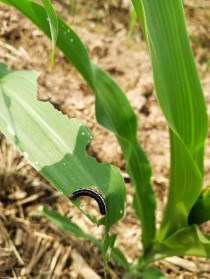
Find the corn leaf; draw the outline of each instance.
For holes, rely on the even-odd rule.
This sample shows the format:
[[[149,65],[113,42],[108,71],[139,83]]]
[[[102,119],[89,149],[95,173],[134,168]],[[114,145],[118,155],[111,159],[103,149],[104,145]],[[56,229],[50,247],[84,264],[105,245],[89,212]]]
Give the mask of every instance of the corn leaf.
[[[142,278],[145,279],[169,279],[169,277],[164,275],[159,271],[152,267],[147,267],[149,268],[146,268],[144,272],[142,274]]]
[[[43,3],[45,8],[48,15],[48,19],[50,27],[51,37],[52,52],[51,53],[51,68],[53,68],[54,64],[55,50],[57,38],[58,32],[58,27],[57,16],[51,3],[49,0],[42,0]]]
[[[142,1],[134,1],[132,0],[133,6],[136,12],[136,14],[139,20],[140,24],[140,26],[144,35],[145,39],[147,39],[146,32],[146,27],[145,18],[144,11],[142,3]]]
[[[110,76],[97,66],[92,64],[93,71],[95,75],[96,101],[96,113],[98,121],[101,125],[114,132],[116,135],[120,144],[127,164],[126,168],[131,178],[132,182],[135,187],[134,199],[134,203],[133,203],[136,214],[141,221],[142,229],[142,239],[145,249],[151,242],[155,235],[155,219],[154,215],[155,209],[155,202],[154,195],[150,183],[151,171],[149,163],[143,150],[136,139],[137,127],[136,118],[127,100],[119,87],[110,77]]]
[[[117,84],[100,68],[90,61],[86,50],[79,37],[58,17],[58,34],[57,45],[77,69],[93,90],[96,96],[96,116],[99,123],[115,133],[121,145],[127,164],[127,169],[131,177],[132,182],[135,186],[134,203],[134,208],[138,217],[140,218],[142,225],[142,236],[143,244],[145,249],[149,246],[155,236],[155,199],[153,191],[150,184],[150,178],[151,172],[149,164],[145,154],[142,149],[137,140],[137,124],[136,117],[127,99]],[[50,38],[50,31],[48,25],[46,25],[47,16],[44,8],[37,4],[26,0],[20,2],[13,0],[6,1],[14,7],[19,10],[33,22]]]
[[[190,225],[195,224],[199,225],[209,220],[210,220],[210,189],[208,186],[202,193],[192,208],[189,215],[188,221]]]
[[[37,86],[36,82],[37,76],[37,72],[15,71],[9,71],[6,67],[6,65],[1,63],[0,66],[0,129],[4,134],[25,156],[34,167],[61,192],[67,197],[75,190],[79,188],[94,186],[106,197],[107,211],[106,217],[103,220],[107,229],[124,215],[125,191],[124,182],[119,169],[106,163],[101,164],[97,162],[95,158],[86,155],[85,149],[91,138],[90,132],[86,125],[74,119],[70,119],[59,112],[49,103],[45,103],[37,100],[36,97]]]
[[[199,225],[209,220],[210,220],[210,198],[205,198],[207,199],[198,199],[198,200],[193,207],[190,212],[188,220],[189,224],[195,224]]]
[[[87,240],[91,242],[102,252],[104,252],[104,248],[101,242],[95,238],[84,232],[80,227],[64,216],[60,215],[59,213],[49,209],[50,208],[44,207],[42,214],[44,216],[63,232],[70,233],[77,237],[79,237]],[[129,265],[126,259],[120,250],[116,248],[112,248],[112,256],[118,264],[124,268],[124,269],[128,271]]]
[[[203,153],[204,143],[207,133],[207,114],[203,95],[190,46],[185,24],[182,4],[182,0],[141,0],[140,8],[144,10],[136,14],[144,16],[141,21],[145,23],[146,38],[148,46],[152,64],[155,87],[158,101],[170,128],[171,154],[170,184],[169,195],[159,236],[159,238],[164,239],[178,230],[188,225],[188,216],[191,209],[201,192],[202,179],[203,175]],[[134,7],[137,8],[139,0],[133,0]]]
[[[156,242],[153,247],[145,258],[151,261],[151,259],[156,260],[163,258],[167,256],[174,256],[175,254],[178,256],[188,255],[189,256],[196,256],[210,258],[210,236],[202,234],[198,227],[195,225],[188,227],[179,230],[174,234],[169,237],[162,242]]]

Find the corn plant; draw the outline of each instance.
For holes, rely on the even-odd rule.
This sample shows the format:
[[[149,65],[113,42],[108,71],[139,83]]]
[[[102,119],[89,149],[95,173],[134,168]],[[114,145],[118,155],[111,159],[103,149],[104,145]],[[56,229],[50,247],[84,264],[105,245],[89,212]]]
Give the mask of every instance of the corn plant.
[[[62,230],[93,242],[104,254],[105,265],[107,265],[110,255],[115,259],[116,263],[124,268],[126,278],[168,278],[149,265],[155,261],[172,255],[181,256],[190,255],[210,258],[210,236],[201,232],[198,225],[210,219],[210,189],[202,190],[204,144],[207,134],[208,123],[205,103],[186,29],[182,0],[131,0],[137,15],[147,44],[152,66],[157,100],[168,124],[170,136],[170,172],[169,193],[160,228],[156,230],[155,213],[156,205],[155,196],[150,183],[151,171],[147,157],[137,139],[137,119],[124,93],[108,74],[90,60],[86,49],[77,34],[55,14],[49,0],[43,0],[43,6],[28,0],[0,0],[0,2],[13,6],[27,17],[48,36],[52,39],[52,49],[57,46],[75,67],[89,85],[95,95],[95,112],[98,123],[115,134],[121,147],[126,163],[126,168],[134,188],[133,205],[136,215],[141,221],[143,252],[130,264],[121,251],[113,246],[117,235],[110,235],[109,228],[124,215],[125,189],[119,169],[106,163],[100,164],[93,158],[85,156],[85,148],[92,136],[86,125],[74,119],[69,119],[57,111],[48,103],[43,103],[36,100],[36,72],[16,71],[9,71],[5,64],[0,64],[0,129],[11,142],[28,158],[29,162],[67,198],[78,189],[96,186],[105,199],[107,214],[99,220],[83,212],[92,222],[105,226],[105,235],[103,244],[84,232],[67,218],[47,208],[42,213]],[[77,200],[71,200],[79,209],[80,205]]]

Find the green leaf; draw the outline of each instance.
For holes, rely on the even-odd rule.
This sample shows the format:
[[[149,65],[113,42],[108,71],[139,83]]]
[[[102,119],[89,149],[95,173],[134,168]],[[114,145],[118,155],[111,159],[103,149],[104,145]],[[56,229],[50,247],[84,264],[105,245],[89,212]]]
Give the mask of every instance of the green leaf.
[[[93,80],[93,76],[89,58],[87,51],[84,45],[82,44],[80,39],[74,31],[64,22],[57,16],[58,26],[58,30],[57,42],[56,40],[57,45],[62,51],[67,58],[68,58],[81,74],[87,82],[92,88],[94,87]],[[40,29],[51,39],[51,34],[48,22],[48,16],[45,9],[37,3],[26,0],[17,1],[15,0],[8,0],[3,3],[7,3],[12,6],[18,10],[27,17]],[[0,3],[4,1],[0,0]]]
[[[130,20],[129,21],[128,34],[129,38],[131,38],[134,32],[135,25],[137,21],[137,15],[134,8],[132,4],[130,6],[129,16]]]
[[[209,187],[206,189],[205,189],[194,205],[190,212],[189,216],[188,221],[190,225],[195,224],[199,225],[209,220],[210,220],[210,191]]]
[[[104,259],[105,273],[106,271],[110,257],[116,240],[117,234],[114,234],[110,235],[107,231],[106,234],[104,245]]]
[[[117,84],[112,80],[110,76],[97,66],[92,63],[92,67],[95,78],[96,98],[96,116],[98,121],[101,125],[115,133],[121,146],[127,164],[126,168],[131,178],[132,183],[135,187],[134,200],[133,206],[137,215],[141,221],[142,231],[142,241],[145,249],[152,241],[155,235],[155,200],[153,191],[150,183],[151,171],[149,163],[143,150],[136,139],[137,135],[137,122],[133,111],[127,99]]]
[[[9,1],[5,0],[0,0],[0,2],[1,2],[5,4],[10,5]]]
[[[52,69],[54,65],[55,51],[56,44],[58,33],[58,25],[57,16],[51,3],[49,0],[42,0],[43,3],[46,11],[48,15],[48,19],[50,27],[51,37],[52,46],[51,59],[51,67]]]
[[[150,182],[151,170],[146,156],[137,140],[137,124],[136,117],[127,99],[117,84],[102,70],[91,62],[84,46],[77,35],[58,17],[58,34],[57,45],[85,79],[96,95],[96,114],[98,122],[106,128],[115,133],[121,145],[125,158],[128,172],[135,187],[134,202],[134,206],[137,216],[141,219],[142,227],[142,234],[143,244],[145,249],[149,246],[155,236],[155,197]],[[7,0],[10,4],[19,10],[33,22],[50,38],[50,31],[46,23],[46,12],[40,5],[26,0],[22,0],[21,3],[15,0]]]
[[[203,174],[203,153],[204,143],[207,133],[207,114],[203,95],[190,46],[185,24],[183,9],[181,0],[142,0],[140,9],[144,10],[136,13],[144,15],[142,21],[145,22],[145,33],[152,64],[155,87],[158,101],[170,128],[171,154],[170,184],[169,195],[159,235],[160,240],[166,238],[181,228],[187,226],[189,212],[200,194]],[[138,0],[133,0],[134,7],[138,8]]]
[[[143,279],[169,279],[169,277],[164,275],[159,271],[152,267],[148,267],[142,274]]]
[[[197,256],[201,257],[210,258],[210,236],[202,234],[197,226],[193,225],[194,226],[184,228],[179,230],[174,234],[162,242],[156,242],[150,251],[146,256],[146,260],[156,260],[170,256],[175,256],[173,255],[182,256],[186,255],[191,256]]]
[[[36,96],[37,86],[36,82],[37,76],[37,72],[15,71],[9,71],[4,64],[0,64],[0,129],[4,134],[25,156],[34,167],[61,192],[67,197],[75,190],[79,188],[95,186],[105,196],[107,208],[107,212],[106,216],[103,220],[107,230],[118,220],[123,217],[125,200],[125,191],[124,182],[119,169],[106,163],[99,164],[95,158],[86,155],[85,149],[91,138],[91,134],[87,126],[75,119],[71,119],[54,109],[51,104],[37,101]]]
[[[142,1],[132,0],[133,6],[135,10],[140,23],[140,26],[142,29],[145,39],[147,39],[146,32],[146,27],[145,18],[144,11],[142,3]]]
[[[47,207],[45,206],[42,211],[42,215],[44,216],[50,221],[58,228],[62,231],[65,232],[71,232],[74,236],[82,238],[89,240],[92,237],[90,237],[81,229],[74,223],[68,218],[59,214],[58,212],[51,210]],[[97,241],[97,239],[93,238],[94,242],[96,239],[96,242],[94,243],[97,247],[99,246],[101,250],[103,246],[102,246],[100,241]]]
[[[49,209],[46,206],[41,213],[57,227],[64,232],[70,233],[76,236],[77,237],[83,238],[91,242],[102,252],[104,252],[104,248],[101,242],[95,238],[86,233],[68,218],[65,217],[54,211]],[[126,270],[130,267],[126,259],[120,250],[116,248],[114,248],[110,251],[112,252],[112,256],[120,266],[121,266]]]

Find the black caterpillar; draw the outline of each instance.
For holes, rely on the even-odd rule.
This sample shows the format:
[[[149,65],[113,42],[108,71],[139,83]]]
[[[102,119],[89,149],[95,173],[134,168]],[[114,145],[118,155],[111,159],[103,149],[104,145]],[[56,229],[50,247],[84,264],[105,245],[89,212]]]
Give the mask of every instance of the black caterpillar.
[[[104,199],[101,194],[93,190],[84,188],[83,189],[79,189],[73,192],[69,197],[70,200],[73,200],[81,196],[87,196],[93,198],[98,204],[100,212],[102,215],[106,215],[107,211],[106,204]]]

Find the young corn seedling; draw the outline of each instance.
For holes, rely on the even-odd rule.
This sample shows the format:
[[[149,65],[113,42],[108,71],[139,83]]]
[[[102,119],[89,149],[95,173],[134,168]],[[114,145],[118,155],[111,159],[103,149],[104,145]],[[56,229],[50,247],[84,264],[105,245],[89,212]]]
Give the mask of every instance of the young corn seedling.
[[[115,261],[124,268],[128,278],[167,278],[150,266],[152,262],[172,255],[181,256],[190,255],[210,258],[210,236],[201,232],[198,225],[210,219],[210,194],[208,189],[202,191],[204,143],[207,135],[208,122],[205,103],[188,38],[181,0],[133,0],[132,2],[144,34],[151,60],[157,100],[169,126],[171,153],[169,193],[160,228],[156,230],[155,215],[155,196],[150,183],[151,171],[147,157],[137,139],[137,119],[124,93],[108,74],[90,60],[86,49],[77,34],[55,14],[49,0],[43,0],[44,7],[28,0],[0,0],[0,2],[13,6],[26,16],[48,36],[52,38],[52,49],[57,46],[81,74],[95,94],[96,104],[95,112],[98,123],[115,134],[121,147],[126,163],[126,169],[131,178],[134,189],[133,206],[137,217],[141,221],[143,252],[130,264],[121,251],[113,246],[117,235],[110,235],[109,228],[123,216],[125,199],[125,187],[118,168],[106,164],[98,164],[95,159],[85,155],[85,147],[91,138],[89,129],[85,125],[74,119],[69,119],[58,112],[50,105],[36,100],[36,72],[9,71],[4,64],[0,64],[0,129],[5,135],[19,150],[25,154],[37,170],[68,198],[69,196],[79,208],[76,197],[83,194],[95,198],[104,217],[99,220],[85,213],[92,222],[105,225],[105,238],[103,243],[88,235],[70,220],[47,208],[43,209],[43,214],[61,229],[91,241],[103,252],[106,266],[111,254]],[[92,184],[98,188],[96,192],[89,189]]]

